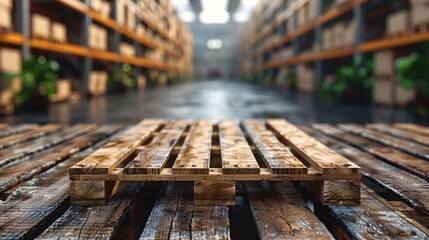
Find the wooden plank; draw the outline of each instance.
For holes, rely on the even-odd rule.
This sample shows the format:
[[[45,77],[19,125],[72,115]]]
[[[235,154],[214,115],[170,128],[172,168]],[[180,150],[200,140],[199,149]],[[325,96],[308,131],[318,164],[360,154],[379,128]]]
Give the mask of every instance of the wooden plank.
[[[406,130],[409,130],[415,133],[420,133],[418,134],[429,136],[429,127],[427,127],[415,124],[403,123],[399,123],[401,124],[394,124],[395,127]]]
[[[365,126],[369,129],[384,133],[386,133],[396,137],[408,140],[424,145],[429,145],[429,136],[422,136],[409,131],[403,130],[390,126],[386,124],[382,124],[378,123],[380,124],[368,124]]]
[[[209,181],[199,180],[194,182],[194,205],[235,205],[236,187],[236,181],[232,180],[226,181]]]
[[[362,137],[345,132],[339,129],[327,124],[314,124],[313,127],[324,134],[335,138],[352,145],[357,148],[370,153],[384,161],[388,163],[396,166],[415,175],[423,178],[429,181],[429,162],[414,156],[384,145],[366,139]]]
[[[48,124],[30,130],[0,139],[0,149],[2,149],[21,143],[28,141],[50,134],[59,130],[63,127],[62,125],[54,124]]]
[[[360,167],[332,150],[290,123],[282,119],[272,119],[267,121],[267,124],[285,141],[299,154],[317,170],[325,174],[360,174]]]
[[[125,173],[130,174],[147,174],[151,173],[155,174],[159,174],[166,163],[169,157],[172,152],[174,147],[183,133],[188,124],[188,120],[175,120],[165,125],[165,126],[154,138],[145,149],[144,149],[131,161],[127,165],[124,169]]]
[[[5,191],[16,185],[22,181],[27,180],[39,173],[65,160],[77,152],[94,144],[93,143],[109,136],[113,133],[118,130],[118,126],[104,126],[94,131],[53,147],[50,151],[34,155],[33,157],[27,160],[13,162],[4,166],[0,170],[0,193]]]
[[[297,158],[293,155],[289,148],[285,146],[276,138],[274,134],[265,127],[261,121],[255,120],[247,120],[243,123],[246,130],[268,168],[269,168],[271,173],[280,174],[307,174],[307,167]]]
[[[0,138],[6,137],[11,135],[19,133],[33,129],[38,127],[38,125],[34,124],[20,124],[22,125],[11,126],[6,129],[2,129],[0,132]]]
[[[79,124],[74,126],[66,128],[62,131],[57,133],[36,139],[32,141],[22,143],[10,148],[5,149],[0,151],[0,166],[2,166],[18,159],[24,158],[29,159],[32,154],[45,150],[51,147],[69,140],[75,137],[88,132],[95,129],[96,125],[92,124]]]
[[[226,174],[256,174],[260,172],[260,168],[241,130],[240,130],[238,121],[231,120],[222,121],[219,125],[219,134],[221,150],[222,165],[223,173]]]
[[[354,239],[427,239],[429,236],[423,231],[424,227],[418,224],[410,222],[394,211],[387,202],[367,187],[362,187],[362,199],[361,206],[339,206],[335,205],[329,206],[327,208],[330,214],[334,216],[345,228],[346,232]]]
[[[37,239],[91,239],[95,238],[100,239],[111,239],[126,216],[127,212],[130,208],[135,200],[136,195],[142,188],[143,183],[124,183],[119,189],[117,194],[109,202],[106,206],[96,207],[90,207],[70,206],[64,214],[59,218],[47,229],[40,235],[39,235]]]
[[[267,182],[245,182],[245,186],[254,220],[259,234],[260,239],[334,239],[324,225],[308,208],[305,202],[290,182],[275,183]]]
[[[31,239],[35,237],[51,223],[52,219],[62,213],[68,207],[68,184],[69,182],[67,174],[69,167],[70,167],[95,150],[89,147],[86,151],[72,153],[69,159],[50,169],[42,173],[14,190],[0,206],[0,238],[5,239]],[[93,138],[91,142],[88,142],[88,146],[98,147],[97,142],[114,132],[113,129],[119,130],[113,126],[108,128],[101,128],[98,134],[98,138]]]
[[[361,126],[354,124],[340,124],[339,127],[341,129],[348,132],[359,135],[366,138],[383,144],[392,147],[396,148],[400,150],[416,156],[422,158],[429,160],[429,147],[425,146],[405,140],[400,139],[384,134],[372,131],[365,128]]]
[[[74,166],[70,170],[70,174],[83,174],[87,173],[92,174],[96,174],[109,173],[125,159],[134,152],[137,147],[150,137],[151,133],[158,129],[162,124],[164,120],[154,119],[149,119],[147,120],[143,120],[136,125],[130,128],[116,138],[111,140],[104,146]]]
[[[305,131],[315,137],[320,141],[333,149],[339,153],[347,157],[357,164],[362,167],[363,175],[388,190],[393,194],[399,197],[406,202],[416,210],[425,214],[429,214],[429,184],[426,180],[403,171],[376,158],[370,154],[346,144],[342,141],[338,141],[334,139],[308,128],[303,128]]]
[[[192,184],[188,183],[166,183],[152,210],[151,214],[146,224],[140,239],[219,239],[229,239],[229,228],[228,207],[224,206],[193,206],[192,195]]]
[[[177,174],[208,174],[210,165],[211,148],[213,125],[213,121],[207,120],[197,120],[192,126],[178,155],[172,168],[172,173]]]

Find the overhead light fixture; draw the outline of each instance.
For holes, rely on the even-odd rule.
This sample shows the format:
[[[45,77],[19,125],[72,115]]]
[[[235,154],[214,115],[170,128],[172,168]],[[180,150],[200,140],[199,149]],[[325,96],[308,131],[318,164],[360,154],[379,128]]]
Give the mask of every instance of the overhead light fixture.
[[[190,5],[189,0],[171,0],[171,3],[174,4],[172,5],[176,7],[176,9],[180,9],[181,8],[189,5],[189,3]]]
[[[191,10],[184,10],[186,11],[182,11],[178,13],[179,19],[183,21],[184,22],[191,23],[189,22],[194,22],[196,18],[196,17],[195,13]]]
[[[223,44],[222,40],[218,39],[209,39],[207,42],[207,47],[211,50],[218,50],[222,48]]]
[[[250,14],[249,12],[241,11],[236,11],[233,15],[233,20],[238,23],[246,22],[250,18]]]
[[[228,22],[230,18],[230,16],[228,12],[227,11],[228,4],[228,0],[201,0],[202,7],[202,11],[199,16],[201,22],[205,24],[223,24]]]

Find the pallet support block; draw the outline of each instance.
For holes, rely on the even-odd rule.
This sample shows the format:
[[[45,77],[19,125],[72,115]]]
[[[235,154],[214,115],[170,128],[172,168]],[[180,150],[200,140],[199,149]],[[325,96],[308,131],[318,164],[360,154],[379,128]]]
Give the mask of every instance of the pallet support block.
[[[361,187],[361,181],[345,180],[339,180],[335,181],[316,181],[306,182],[306,184],[312,194],[324,205],[350,205],[348,206],[360,205]]]
[[[235,181],[208,181],[203,180],[199,181],[194,181],[194,205],[235,205],[235,201],[236,185]]]
[[[70,182],[70,201],[72,205],[87,206],[97,206],[106,205],[108,201],[116,192],[120,185],[120,181],[101,181],[103,180],[95,181],[90,181],[74,180]]]

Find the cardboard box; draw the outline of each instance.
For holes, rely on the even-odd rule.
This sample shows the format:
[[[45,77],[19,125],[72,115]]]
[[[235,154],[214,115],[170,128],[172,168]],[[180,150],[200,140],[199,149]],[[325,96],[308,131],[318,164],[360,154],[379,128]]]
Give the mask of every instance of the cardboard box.
[[[141,90],[145,89],[146,87],[146,81],[147,83],[146,76],[144,75],[139,75],[137,78],[137,88]]]
[[[420,26],[429,24],[429,13],[428,15],[429,10],[429,6],[423,5],[422,6],[416,7],[411,9],[411,23],[413,27],[418,27]]]
[[[11,30],[12,28],[12,20],[11,9],[7,8],[8,7],[2,6],[0,4],[0,28],[3,29]]]
[[[98,12],[102,11],[101,10],[102,1],[100,0],[90,0],[90,7],[94,10]]]
[[[120,55],[121,54],[127,56],[135,56],[135,49],[133,45],[123,42],[121,42],[119,48]]]
[[[60,79],[56,81],[56,94],[58,98],[62,100],[66,100],[70,97],[72,92],[71,83],[69,80],[65,79]]]
[[[9,8],[9,9],[13,8],[13,0],[0,0],[0,7]]]
[[[58,42],[63,43],[67,41],[67,34],[65,25],[61,23],[56,22],[52,22],[52,38],[53,40]]]
[[[99,96],[105,94],[107,89],[108,76],[107,72],[103,71],[91,71],[89,77],[89,82],[88,91],[90,95],[95,96]]]
[[[136,23],[136,16],[134,12],[129,9],[127,9],[127,27],[132,30],[134,31]]]
[[[111,8],[111,6],[109,2],[105,1],[103,1],[101,5],[100,14],[108,18],[110,18]]]
[[[375,76],[387,76],[392,77],[394,74],[394,63],[395,59],[394,52],[390,50],[385,50],[387,51],[379,51],[374,53],[375,68],[374,71]]]
[[[395,84],[391,78],[381,78],[377,77],[374,79],[373,96],[373,103],[388,106],[393,106],[394,104],[394,92],[393,92]]]
[[[17,73],[21,71],[21,55],[20,51],[16,49],[6,48],[0,48],[0,72],[3,73]]]
[[[315,78],[314,71],[310,68],[309,68],[304,65],[298,65],[296,68],[297,72],[298,84],[298,90],[304,92],[310,93],[314,91],[314,82]]]
[[[49,39],[50,38],[51,24],[50,20],[48,17],[35,13],[33,13],[32,16],[32,33],[33,37],[45,39]]]
[[[346,46],[350,46],[354,44],[355,44],[356,38],[356,25],[354,20],[353,20],[346,24],[344,34],[343,32],[343,37],[344,43]]]
[[[13,99],[13,92],[11,90],[5,89],[4,90],[0,90],[0,106],[4,106],[9,104],[12,103]]]
[[[409,31],[409,27],[411,26],[410,19],[410,14],[407,10],[403,10],[389,15],[387,18],[387,26],[386,33],[398,33],[405,32]]]
[[[117,10],[116,8],[117,14],[117,20],[118,24],[122,25],[126,25],[126,9],[125,5],[121,2],[118,2],[117,5]]]
[[[395,90],[395,104],[398,106],[404,106],[415,99],[416,93],[415,89],[408,90],[397,84],[396,83]]]

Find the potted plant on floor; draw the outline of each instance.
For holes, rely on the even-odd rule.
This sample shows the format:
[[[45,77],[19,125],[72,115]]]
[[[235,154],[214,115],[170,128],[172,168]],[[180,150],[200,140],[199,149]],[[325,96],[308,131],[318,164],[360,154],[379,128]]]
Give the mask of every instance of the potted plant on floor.
[[[43,56],[32,56],[24,61],[22,67],[22,72],[15,75],[19,75],[22,80],[22,91],[17,94],[18,102],[23,106],[31,109],[38,108],[36,109],[45,108],[49,105],[49,98],[55,94],[56,90],[55,81],[58,76],[59,65],[56,61],[50,60]]]
[[[334,80],[327,80],[323,82],[319,90],[322,96],[326,96],[349,103],[366,103],[371,101],[373,80],[373,74],[374,64],[372,60],[367,58],[360,54],[353,57],[353,64],[348,66],[340,66],[337,70]]]
[[[409,90],[412,89],[416,89],[416,97],[415,101],[414,112],[420,116],[429,116],[429,58],[427,55],[420,53],[413,53],[409,55],[398,59],[397,59],[395,63],[396,79],[399,84],[404,88]]]
[[[133,88],[136,86],[136,82],[134,78],[132,77],[133,75],[133,70],[130,64],[123,64],[118,68],[114,68],[109,78],[108,84],[109,86],[109,90],[113,92],[126,92],[128,88]]]

